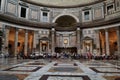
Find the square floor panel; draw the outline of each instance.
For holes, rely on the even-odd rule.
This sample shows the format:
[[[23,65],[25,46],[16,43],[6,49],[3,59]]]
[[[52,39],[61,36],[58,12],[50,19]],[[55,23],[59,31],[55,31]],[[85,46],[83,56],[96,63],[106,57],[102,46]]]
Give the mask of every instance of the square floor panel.
[[[10,74],[12,73],[9,74],[5,73],[7,74],[3,73],[5,74],[0,73],[0,80],[23,80],[29,75],[27,74]]]
[[[14,71],[27,72],[32,72],[36,71],[42,67],[40,67],[28,66],[17,66],[15,67],[10,68],[3,70],[6,71]]]
[[[69,64],[63,63],[65,64],[61,63],[63,64],[59,63],[55,63],[54,66],[79,66],[75,63],[71,64]]]
[[[92,66],[109,66],[107,64],[103,64],[95,63],[89,63],[85,65]]]
[[[18,80],[23,80],[28,76],[30,75],[27,74],[12,74],[18,77]]]
[[[112,67],[89,67],[94,71],[100,73],[120,73],[120,68]]]
[[[45,65],[45,63],[39,62],[32,62],[30,63],[26,64],[28,65]]]
[[[51,69],[47,72],[72,72],[83,73],[83,71],[78,67],[69,67],[63,66],[65,67],[55,67],[49,68]]]
[[[14,75],[10,74],[0,74],[0,80],[18,80],[18,77]]]
[[[79,76],[75,75],[44,75],[38,80],[89,80],[91,79],[87,76],[83,75]]]
[[[120,76],[102,76],[107,80],[120,80]]]

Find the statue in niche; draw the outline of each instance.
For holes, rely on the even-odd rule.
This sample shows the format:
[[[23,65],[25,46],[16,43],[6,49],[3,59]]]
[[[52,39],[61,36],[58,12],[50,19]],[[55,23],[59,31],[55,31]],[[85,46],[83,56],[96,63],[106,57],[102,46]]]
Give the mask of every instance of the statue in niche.
[[[42,47],[42,51],[46,51],[46,44],[43,44]]]
[[[90,45],[88,44],[86,44],[86,51],[89,52],[90,50]]]
[[[89,51],[89,46],[87,44],[86,49],[87,47],[87,51]]]

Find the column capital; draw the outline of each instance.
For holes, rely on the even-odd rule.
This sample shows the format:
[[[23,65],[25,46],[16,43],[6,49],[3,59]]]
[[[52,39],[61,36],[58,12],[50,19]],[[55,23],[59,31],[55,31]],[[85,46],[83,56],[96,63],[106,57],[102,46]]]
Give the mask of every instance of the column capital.
[[[9,26],[5,26],[5,29],[10,29],[10,27]]]
[[[100,32],[99,28],[98,30],[93,30],[96,32]]]
[[[38,33],[40,31],[34,31],[34,33]]]
[[[29,30],[25,29],[25,33],[28,33],[28,31]]]
[[[55,28],[50,29],[53,31],[55,31]]]
[[[77,26],[77,30],[80,30],[79,26],[78,28]]]
[[[15,28],[15,31],[19,31],[19,28]]]
[[[120,30],[120,26],[119,26],[114,29],[119,30]]]
[[[108,28],[104,29],[104,30],[108,32],[109,29]]]

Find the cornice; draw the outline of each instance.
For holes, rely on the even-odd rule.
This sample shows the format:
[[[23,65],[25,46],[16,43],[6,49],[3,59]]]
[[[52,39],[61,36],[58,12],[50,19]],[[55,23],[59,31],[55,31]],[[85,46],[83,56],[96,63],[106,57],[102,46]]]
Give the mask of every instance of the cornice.
[[[48,4],[48,5],[40,3],[36,3],[32,1],[26,0],[22,0],[20,1],[26,2],[30,4],[31,4],[43,7],[56,8],[74,8],[87,6],[96,4],[102,2],[107,1],[105,0],[100,0],[93,2],[85,4],[74,5],[68,6],[62,6],[52,5]]]
[[[86,23],[80,23],[78,24],[82,30],[83,27],[83,29],[86,28],[92,28],[105,26],[110,25],[117,23],[119,23],[120,21],[120,17],[117,18],[113,19],[112,19],[105,21],[104,19],[97,21],[93,21]],[[113,25],[113,27],[114,27],[114,26]]]
[[[77,25],[78,26],[82,29],[89,28],[94,28],[103,26],[107,25],[116,24],[114,23],[119,23],[120,21],[120,17],[113,19],[112,19],[105,21],[105,19],[100,20],[96,21],[87,22],[81,23],[77,23],[72,27],[58,27],[57,28],[56,23],[46,23],[31,21],[26,19],[18,18],[14,16],[12,16],[5,14],[0,14],[0,20],[3,21],[10,23],[17,24],[15,25],[27,26],[32,28],[36,28],[51,29],[53,27],[56,29],[54,30],[61,31],[73,31],[77,29]]]
[[[36,28],[45,28],[49,29],[56,24],[52,23],[44,23],[32,21],[26,19],[18,18],[17,17],[5,14],[0,14],[0,20],[3,21],[15,24],[23,26],[26,26]]]

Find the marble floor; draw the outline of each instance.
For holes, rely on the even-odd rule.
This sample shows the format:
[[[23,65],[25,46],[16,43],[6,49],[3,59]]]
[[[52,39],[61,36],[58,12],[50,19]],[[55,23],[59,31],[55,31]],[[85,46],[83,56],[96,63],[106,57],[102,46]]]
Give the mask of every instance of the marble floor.
[[[29,59],[25,59],[7,58],[0,58],[0,80],[120,80],[120,61],[118,60],[108,60],[110,61],[104,60],[80,60],[62,59],[52,59],[54,60],[46,59],[35,59],[37,60]]]

